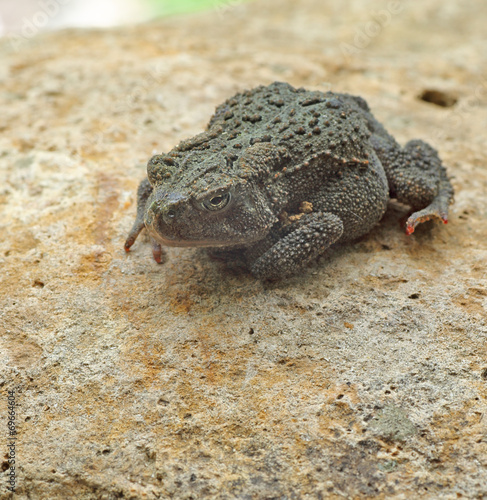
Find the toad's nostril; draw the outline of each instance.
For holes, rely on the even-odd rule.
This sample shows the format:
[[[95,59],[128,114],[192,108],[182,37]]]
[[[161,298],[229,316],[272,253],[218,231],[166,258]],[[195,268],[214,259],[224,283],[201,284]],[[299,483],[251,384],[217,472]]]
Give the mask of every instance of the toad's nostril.
[[[180,212],[178,208],[177,209],[174,205],[170,205],[161,209],[160,213],[162,217],[161,217],[164,224],[169,225],[174,224],[178,219],[178,213]]]
[[[173,224],[177,218],[177,209],[170,205],[166,207],[165,207],[161,210],[162,220],[163,220],[165,224]]]

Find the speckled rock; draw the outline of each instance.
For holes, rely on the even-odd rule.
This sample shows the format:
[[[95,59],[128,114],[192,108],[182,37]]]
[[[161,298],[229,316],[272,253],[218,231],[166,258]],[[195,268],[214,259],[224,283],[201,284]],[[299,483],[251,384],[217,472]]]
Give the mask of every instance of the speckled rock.
[[[108,31],[69,31],[40,35],[13,45],[8,38],[0,42],[0,131],[0,259],[2,287],[0,293],[0,415],[6,420],[8,391],[15,391],[17,404],[17,499],[220,498],[483,498],[487,496],[487,332],[486,317],[487,295],[487,179],[485,141],[487,93],[484,24],[487,7],[479,0],[464,5],[451,1],[379,3],[272,0],[245,4],[231,2],[219,11]],[[275,284],[262,283],[241,269],[230,269],[195,249],[170,249],[165,267],[150,261],[150,245],[143,237],[128,257],[122,246],[135,211],[135,189],[152,154],[167,150],[201,130],[216,106],[238,91],[277,80],[318,90],[364,95],[377,117],[402,144],[418,136],[436,147],[454,179],[456,198],[447,227],[426,223],[408,238],[399,228],[408,210],[392,201],[381,224],[360,240],[331,251],[303,275]],[[0,498],[7,498],[8,462],[3,452]],[[441,95],[442,99],[425,100],[424,95]]]

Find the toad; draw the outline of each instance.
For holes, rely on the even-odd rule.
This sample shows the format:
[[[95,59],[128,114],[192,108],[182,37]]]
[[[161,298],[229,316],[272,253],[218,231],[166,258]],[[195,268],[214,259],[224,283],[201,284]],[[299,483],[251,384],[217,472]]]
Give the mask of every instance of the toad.
[[[453,188],[435,149],[421,140],[412,140],[402,148],[375,118],[362,98],[346,94],[296,89],[285,83],[276,82],[239,93],[219,106],[204,132],[182,142],[168,153],[155,155],[148,161],[147,176],[138,187],[136,220],[125,243],[125,250],[129,250],[142,230],[146,228],[153,242],[153,256],[158,263],[163,261],[163,247],[205,247],[221,257],[234,258],[238,256],[252,274],[261,279],[280,279],[300,272],[333,244],[351,241],[369,232],[381,219],[391,198],[410,206],[413,211],[406,223],[406,233],[413,233],[417,225],[430,219],[448,221],[448,208],[453,198]]]

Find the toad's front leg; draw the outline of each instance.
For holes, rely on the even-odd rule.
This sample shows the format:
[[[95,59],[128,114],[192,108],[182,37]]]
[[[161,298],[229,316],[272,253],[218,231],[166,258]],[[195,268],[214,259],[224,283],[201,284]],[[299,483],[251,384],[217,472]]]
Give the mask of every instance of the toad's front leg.
[[[145,227],[144,220],[146,204],[149,197],[152,192],[152,187],[150,184],[148,179],[146,177],[139,185],[137,193],[137,210],[136,219],[129,233],[124,245],[125,252],[128,252],[140,233]],[[151,237],[153,255],[154,259],[157,263],[162,263],[164,257],[164,253],[159,243],[152,238]]]
[[[325,251],[328,247],[339,239],[343,232],[343,224],[339,217],[330,213],[317,212],[303,215],[295,224],[295,228],[272,246],[253,262],[250,266],[251,273],[261,279],[278,279],[295,274]]]

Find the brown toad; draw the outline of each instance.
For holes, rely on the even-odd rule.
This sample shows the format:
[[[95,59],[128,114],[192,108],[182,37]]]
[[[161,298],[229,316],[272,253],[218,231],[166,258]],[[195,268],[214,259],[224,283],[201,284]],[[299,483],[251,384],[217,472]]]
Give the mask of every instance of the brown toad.
[[[453,197],[453,189],[436,151],[421,140],[409,141],[403,149],[373,116],[363,98],[343,94],[296,89],[288,84],[278,82],[237,94],[218,107],[205,132],[182,142],[168,153],[153,156],[148,163],[147,178],[139,185],[137,218],[125,244],[127,252],[145,226],[153,240],[153,254],[156,261],[161,262],[162,246],[207,247],[224,255],[241,258],[254,275],[263,279],[274,279],[296,274],[333,244],[352,240],[368,232],[383,217],[389,198],[395,198],[416,210],[408,219],[406,231],[412,233],[417,224],[435,217],[447,223],[448,207]]]

